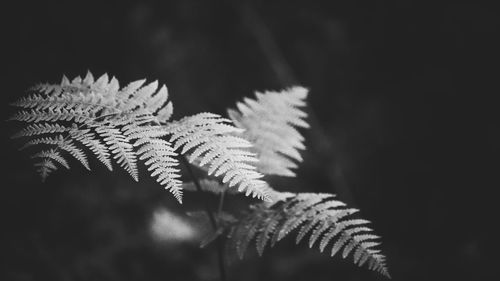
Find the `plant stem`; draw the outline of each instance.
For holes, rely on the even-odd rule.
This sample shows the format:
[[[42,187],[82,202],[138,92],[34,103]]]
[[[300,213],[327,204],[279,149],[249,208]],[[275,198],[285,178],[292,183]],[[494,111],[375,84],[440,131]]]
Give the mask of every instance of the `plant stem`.
[[[220,217],[223,209],[224,199],[225,193],[225,189],[220,195],[219,203],[217,212],[217,216]]]
[[[219,237],[216,239],[217,249],[218,263],[220,278],[221,281],[227,281],[226,274],[224,259],[224,243],[223,238]],[[180,155],[180,159],[184,164],[190,176],[193,180],[195,186],[198,192],[203,192],[200,183],[198,179],[195,175],[189,163],[184,155]],[[206,212],[214,231],[218,231],[218,225],[216,220],[213,214],[208,205],[204,201],[204,208]],[[222,193],[218,211],[220,213],[222,208],[223,200],[223,193]]]

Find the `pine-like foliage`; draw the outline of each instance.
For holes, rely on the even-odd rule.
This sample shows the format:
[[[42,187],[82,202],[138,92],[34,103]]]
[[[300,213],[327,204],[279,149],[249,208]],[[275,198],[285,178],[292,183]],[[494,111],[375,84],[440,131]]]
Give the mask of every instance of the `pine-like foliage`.
[[[302,193],[297,195],[290,193],[280,193],[274,203],[260,203],[252,206],[249,212],[232,227],[230,233],[231,242],[241,259],[246,251],[251,241],[255,239],[257,251],[261,256],[267,244],[272,246],[293,231],[298,230],[296,238],[297,243],[309,235],[309,247],[313,247],[318,241],[318,248],[322,251],[327,248],[331,249],[331,257],[340,252],[344,259],[352,253],[354,263],[360,266],[367,263],[369,268],[389,277],[388,271],[385,262],[385,258],[376,247],[381,243],[377,241],[379,237],[373,234],[373,230],[367,226],[369,221],[352,217],[358,210],[346,207],[344,203],[334,199],[334,195],[317,193]]]
[[[37,159],[36,166],[43,179],[60,167],[70,168],[67,158],[69,154],[86,168],[91,169],[87,157],[92,154],[110,170],[112,170],[112,160],[128,172],[134,179],[138,180],[137,160],[143,160],[152,175],[180,201],[182,197],[181,186],[177,166],[176,154],[170,144],[161,138],[167,134],[161,130],[161,124],[169,121],[173,108],[168,99],[168,93],[165,86],[160,87],[156,81],[146,85],[144,80],[136,81],[121,89],[116,78],[109,79],[106,73],[96,80],[89,71],[84,79],[77,77],[71,81],[64,76],[60,84],[40,84],[31,89],[32,94],[12,104],[22,109],[9,119],[30,123],[12,137],[28,139],[22,149],[34,146],[38,148],[31,157]],[[85,152],[84,148],[88,149],[90,153]]]
[[[229,187],[238,186],[238,191],[247,193],[246,195],[269,201],[270,197],[267,193],[266,183],[261,180],[262,175],[256,171],[252,164],[258,161],[254,154],[247,150],[253,145],[245,139],[232,135],[243,131],[231,125],[231,120],[225,119],[218,115],[210,113],[200,113],[168,124],[164,129],[167,133],[171,135],[170,142],[174,143],[174,149],[181,149],[181,154],[185,154],[189,153],[189,162],[194,163],[202,167],[208,164],[208,175],[222,176],[222,183],[228,183]]]
[[[259,161],[257,164],[258,171],[267,174],[272,174],[284,176],[295,176],[295,173],[291,170],[297,167],[296,162],[300,162],[303,160],[298,150],[305,149],[303,142],[304,138],[295,127],[308,128],[309,126],[304,119],[307,115],[301,108],[306,105],[305,100],[307,96],[308,90],[302,87],[293,87],[280,92],[266,92],[262,93],[256,92],[256,99],[245,98],[242,102],[237,103],[237,110],[228,109],[228,114],[238,128],[246,129],[241,135],[255,145],[251,150],[258,154]]]

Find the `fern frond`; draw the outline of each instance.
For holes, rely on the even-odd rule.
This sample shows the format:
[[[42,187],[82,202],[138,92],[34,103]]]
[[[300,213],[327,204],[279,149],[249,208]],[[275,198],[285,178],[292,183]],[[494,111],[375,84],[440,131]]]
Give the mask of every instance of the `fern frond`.
[[[167,117],[163,112],[159,121],[166,122],[171,114],[172,106],[168,99],[168,93],[165,85],[158,89],[158,81],[153,82],[143,87],[141,87],[145,80],[141,80],[131,83],[120,91],[117,78],[108,79],[107,73],[95,80],[89,71],[83,81],[79,76],[71,81],[64,76],[60,84],[40,84],[30,89],[34,93],[15,102],[12,105],[26,109],[33,109],[37,111],[45,111],[57,113],[65,110],[71,112],[80,112],[90,117],[97,117],[110,114],[118,114],[126,112],[130,112],[155,115],[160,111],[164,109],[171,113]]]
[[[181,149],[181,155],[190,152],[189,162],[194,162],[201,167],[208,165],[208,174],[218,177],[223,175],[222,182],[227,184],[231,187],[238,185],[238,191],[243,192],[248,196],[256,197],[260,199],[269,200],[269,195],[265,186],[265,182],[259,179],[263,176],[256,171],[254,166],[251,163],[259,161],[247,149],[251,146],[250,142],[230,134],[242,131],[230,125],[231,121],[227,119],[222,118],[218,115],[209,113],[200,113],[168,124],[164,129],[171,135],[170,140],[174,145],[174,149]]]
[[[176,154],[170,144],[161,138],[166,135],[160,124],[168,122],[173,110],[172,103],[168,101],[168,92],[165,86],[159,87],[157,80],[144,86],[145,80],[136,81],[121,89],[118,80],[105,74],[96,79],[89,71],[84,78],[78,77],[71,80],[64,76],[60,84],[40,84],[30,89],[32,94],[19,100],[12,105],[22,108],[9,119],[24,122],[29,124],[12,137],[17,138],[28,138],[23,148],[35,146],[42,148],[47,146],[51,149],[34,152],[33,158],[41,160],[35,165],[43,178],[58,169],[56,163],[69,168],[65,153],[73,156],[88,169],[90,169],[85,148],[110,170],[112,170],[112,159],[129,173],[134,179],[138,180],[138,160],[143,161],[153,176],[181,202],[182,196],[181,183],[179,177],[178,162],[175,158]]]
[[[346,207],[344,203],[334,199],[334,194],[301,193],[295,196],[287,192],[273,204],[260,203],[253,206],[246,216],[233,226],[230,232],[231,242],[241,259],[247,249],[250,242],[255,239],[258,252],[261,256],[268,243],[272,246],[293,231],[298,229],[297,243],[309,235],[309,247],[313,247],[317,241],[320,241],[318,247],[322,252],[330,244],[332,256],[341,251],[342,257],[345,258],[349,255],[353,255],[354,263],[360,266],[368,262],[368,268],[389,277],[384,255],[380,254],[380,250],[374,249],[381,244],[377,241],[380,237],[373,234],[373,230],[366,226],[370,221],[353,218],[353,214],[357,214],[358,210]]]
[[[252,149],[256,153],[260,161],[256,164],[258,171],[265,174],[272,174],[284,176],[295,176],[295,173],[291,170],[297,167],[296,162],[301,162],[302,160],[299,150],[306,149],[303,143],[304,138],[296,128],[309,128],[308,124],[304,119],[308,115],[300,109],[306,105],[304,100],[307,96],[308,90],[301,87],[293,87],[280,92],[266,92],[262,93],[256,92],[256,99],[245,98],[242,102],[237,103],[238,110],[229,109],[228,114],[236,126],[245,130],[241,135],[255,145]]]

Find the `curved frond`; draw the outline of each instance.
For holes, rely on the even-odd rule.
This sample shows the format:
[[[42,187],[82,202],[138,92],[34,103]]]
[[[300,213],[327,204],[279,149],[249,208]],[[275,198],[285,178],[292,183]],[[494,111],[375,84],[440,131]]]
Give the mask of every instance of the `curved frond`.
[[[27,138],[23,148],[37,147],[32,157],[40,161],[35,164],[43,179],[60,166],[69,167],[67,158],[68,153],[90,170],[87,155],[93,155],[111,171],[113,161],[126,170],[134,179],[138,181],[138,160],[143,161],[157,181],[171,191],[177,200],[181,201],[182,193],[174,150],[167,141],[160,139],[166,134],[161,129],[160,123],[168,122],[174,106],[168,100],[168,92],[165,86],[159,86],[157,81],[145,85],[145,80],[136,81],[121,89],[118,80],[105,74],[95,80],[90,72],[83,78],[77,77],[70,81],[67,77],[63,77],[61,84],[40,84],[30,89],[31,94],[16,101],[13,105],[22,108],[9,119],[24,122],[29,124],[13,136],[13,138]]]
[[[295,176],[295,173],[291,170],[297,167],[296,162],[302,162],[302,157],[298,151],[305,148],[303,143],[304,138],[296,128],[309,128],[308,124],[304,119],[308,115],[300,109],[306,105],[304,100],[307,96],[308,90],[301,87],[293,87],[280,92],[266,92],[262,93],[256,92],[256,99],[245,98],[242,102],[237,102],[237,110],[228,109],[228,114],[236,126],[245,130],[241,135],[255,145],[252,149],[256,153],[260,161],[256,164],[258,171],[265,174],[272,174],[284,176]]]
[[[253,206],[243,219],[233,226],[230,232],[231,243],[241,258],[246,251],[251,241],[255,239],[257,251],[261,255],[267,245],[273,245],[295,230],[297,230],[296,243],[309,236],[308,245],[312,247],[319,242],[318,247],[321,252],[330,246],[332,256],[339,252],[344,259],[349,255],[353,256],[354,263],[360,266],[368,262],[368,268],[389,277],[384,255],[375,248],[380,245],[378,241],[380,237],[373,234],[373,230],[366,225],[370,222],[362,219],[357,219],[353,216],[358,210],[346,207],[344,203],[334,199],[334,195],[317,193],[302,193],[295,195],[286,192],[282,197],[273,204],[261,203]]]
[[[245,139],[230,135],[242,131],[229,124],[230,120],[222,118],[218,115],[210,113],[200,113],[171,123],[164,127],[165,131],[171,135],[170,140],[174,145],[174,149],[180,149],[182,154],[190,153],[188,162],[195,163],[201,167],[207,165],[209,175],[222,176],[222,183],[228,183],[229,187],[238,186],[238,191],[243,192],[248,196],[256,197],[260,199],[269,200],[269,195],[265,186],[265,182],[259,179],[263,176],[256,171],[252,164],[258,161],[254,154],[246,150],[252,145]]]

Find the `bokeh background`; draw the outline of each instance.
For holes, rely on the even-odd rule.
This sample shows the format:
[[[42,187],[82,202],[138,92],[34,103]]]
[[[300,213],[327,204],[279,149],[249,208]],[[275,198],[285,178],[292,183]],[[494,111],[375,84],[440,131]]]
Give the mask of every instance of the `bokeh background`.
[[[488,192],[498,188],[498,110],[494,101],[496,80],[495,9],[458,1],[239,1],[165,0],[156,2],[100,1],[19,1],[2,5],[3,82],[1,119],[5,120],[15,110],[7,105],[24,94],[27,88],[38,82],[58,82],[63,74],[72,77],[91,71],[96,75],[106,73],[118,77],[122,84],[144,78],[166,84],[175,107],[174,118],[203,111],[225,114],[225,109],[257,90],[276,90],[295,84],[310,88],[309,107],[311,129],[305,132],[308,147],[296,179],[271,179],[279,190],[337,193],[340,199],[360,209],[363,217],[373,221],[373,227],[383,238],[383,248],[394,280],[493,280],[498,277],[498,235],[493,233],[498,221],[494,207],[498,200]],[[185,201],[194,203],[179,206],[171,195],[145,176],[138,185],[122,171],[110,173],[96,163],[92,173],[78,167],[53,174],[46,183],[41,184],[26,153],[17,151],[18,144],[8,137],[19,125],[4,121],[1,140],[2,164],[0,255],[0,280],[67,280],[217,280],[215,248],[199,249],[197,241],[206,231],[206,225],[185,215],[201,199],[187,193]],[[383,280],[381,276],[353,265],[351,261],[330,257],[304,245],[295,246],[290,238],[258,258],[254,251],[241,261],[230,261],[229,280]]]

